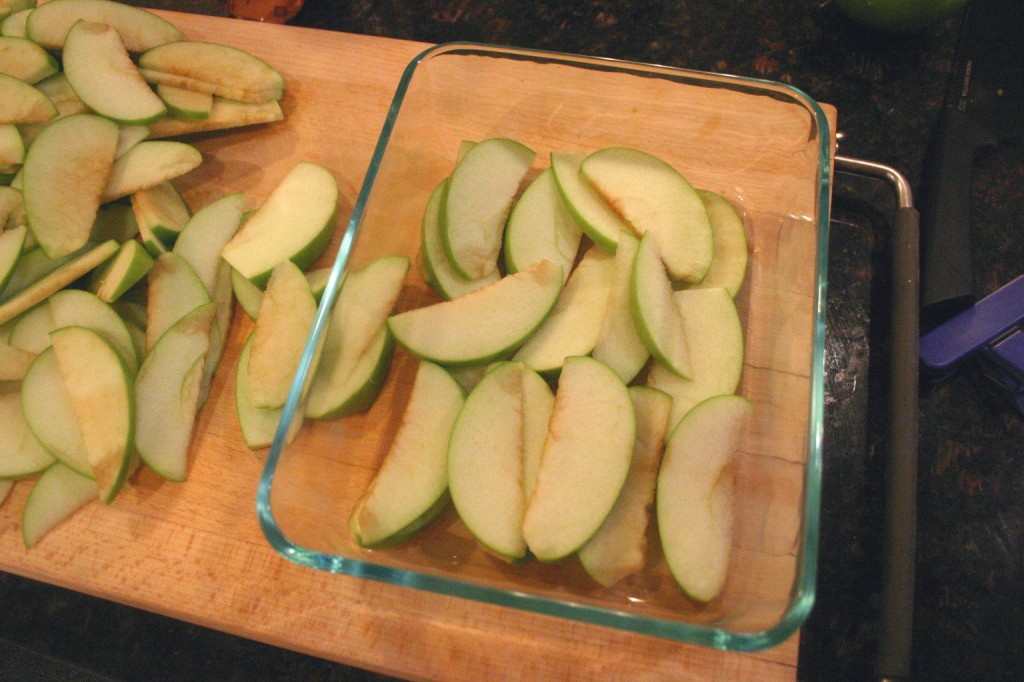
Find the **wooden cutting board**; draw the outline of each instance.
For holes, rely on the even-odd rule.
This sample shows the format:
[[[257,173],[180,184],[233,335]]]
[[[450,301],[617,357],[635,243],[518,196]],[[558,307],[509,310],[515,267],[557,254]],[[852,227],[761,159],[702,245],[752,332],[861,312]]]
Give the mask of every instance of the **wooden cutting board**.
[[[734,654],[313,570],[296,565],[277,554],[263,538],[255,513],[255,495],[264,457],[245,448],[233,410],[234,364],[251,323],[237,312],[229,346],[209,400],[199,419],[187,483],[174,485],[143,471],[110,507],[92,503],[28,552],[21,543],[19,517],[30,484],[19,482],[0,510],[0,569],[42,581],[323,658],[406,678],[483,679],[730,679],[793,680],[796,673],[798,636],[764,653]],[[427,44],[175,13],[163,13],[190,39],[222,42],[251,51],[277,68],[286,77],[285,122],[246,130],[204,135],[191,141],[204,153],[205,162],[181,184],[192,207],[229,192],[243,191],[255,206],[298,160],[313,160],[333,170],[341,190],[339,226],[348,220],[395,88],[405,67]]]

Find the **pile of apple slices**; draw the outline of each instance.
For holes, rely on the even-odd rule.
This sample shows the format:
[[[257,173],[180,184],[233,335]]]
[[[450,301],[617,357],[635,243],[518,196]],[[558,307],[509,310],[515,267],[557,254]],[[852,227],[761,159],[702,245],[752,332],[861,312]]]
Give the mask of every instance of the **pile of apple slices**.
[[[752,405],[736,393],[743,365],[743,332],[734,299],[746,275],[747,245],[742,218],[722,196],[693,188],[681,174],[659,158],[636,149],[613,147],[588,153],[550,153],[550,165],[530,175],[536,154],[516,141],[498,138],[461,145],[454,170],[431,194],[422,223],[420,272],[444,301],[390,315],[385,324],[399,346],[420,360],[411,395],[389,453],[349,520],[352,534],[359,546],[374,549],[400,542],[430,521],[451,500],[461,520],[487,551],[514,564],[529,557],[552,563],[575,555],[595,581],[608,587],[647,566],[646,536],[652,507],[656,508],[662,548],[671,572],[687,594],[704,603],[719,594],[725,582],[731,548],[735,462]]]

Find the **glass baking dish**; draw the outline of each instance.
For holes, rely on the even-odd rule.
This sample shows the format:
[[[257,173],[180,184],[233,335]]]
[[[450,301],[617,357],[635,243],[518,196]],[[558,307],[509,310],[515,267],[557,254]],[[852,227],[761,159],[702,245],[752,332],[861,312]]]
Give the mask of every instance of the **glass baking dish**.
[[[334,268],[258,488],[257,512],[263,531],[274,548],[291,561],[318,569],[724,649],[752,651],[780,644],[801,626],[813,603],[818,548],[826,256],[834,133],[821,105],[786,84],[623,61],[456,42],[427,49],[409,64],[397,88],[349,223],[336,235]],[[415,263],[423,210],[430,192],[453,168],[460,141],[510,137],[538,151],[535,167],[546,166],[549,151],[590,150],[616,145],[645,149],[670,162],[696,186],[722,193],[742,210],[751,250],[748,275],[737,301],[745,332],[745,364],[739,392],[752,400],[756,411],[739,455],[733,549],[727,584],[721,596],[704,606],[688,600],[672,579],[654,540],[647,570],[606,590],[592,581],[573,558],[557,564],[509,565],[482,551],[450,507],[411,539],[395,547],[373,551],[361,549],[351,539],[348,522],[352,509],[374,476],[396,430],[417,362],[398,349],[380,396],[367,412],[333,421],[301,423],[303,390],[315,370],[315,348],[325,330],[342,270],[360,267],[381,255],[403,254]],[[413,266],[397,306],[403,310],[438,300]]]

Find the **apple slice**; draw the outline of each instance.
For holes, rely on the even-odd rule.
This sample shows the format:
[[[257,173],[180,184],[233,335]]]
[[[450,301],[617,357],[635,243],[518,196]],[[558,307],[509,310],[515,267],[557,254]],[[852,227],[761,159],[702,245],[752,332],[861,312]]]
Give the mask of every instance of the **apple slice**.
[[[42,121],[30,123],[23,123],[19,126],[26,145],[30,145],[43,129],[56,120],[75,114],[92,113],[89,109],[81,100],[70,86],[65,74],[61,71],[35,84],[36,88],[45,95],[56,109],[55,116]]]
[[[213,379],[219,367],[230,333],[234,310],[234,299],[230,276],[231,270],[230,266],[226,261],[220,260],[211,298],[215,305],[216,311],[211,330],[210,348],[205,359],[202,375],[199,399],[199,407],[205,405]]]
[[[752,408],[752,402],[740,396],[729,395],[712,397],[693,408],[672,433],[667,444],[657,484],[657,518],[662,547],[671,573],[686,593],[698,602],[706,602],[716,597],[724,587],[731,553],[735,480],[735,461]]]
[[[26,225],[22,194],[20,190],[6,186],[0,186],[0,232],[13,229],[17,227]],[[17,134],[17,128],[13,126],[0,126],[0,130],[6,130],[13,127]]]
[[[590,354],[596,343],[613,279],[615,260],[614,256],[596,245],[592,245],[586,252],[564,286],[551,313],[515,354],[513,358],[547,377],[556,376],[567,357]]]
[[[107,182],[102,191],[101,199],[104,203],[128,196],[139,191],[181,176],[199,166],[202,161],[202,155],[196,148],[182,142],[165,140],[146,140],[135,145],[113,163]]]
[[[87,241],[100,204],[103,191],[112,170],[118,135],[117,125],[107,119],[91,114],[77,114],[57,120],[43,130],[31,145],[26,156],[23,172],[23,196],[30,229],[39,244],[50,257],[68,254],[83,246]]]
[[[94,478],[89,462],[88,454],[53,348],[49,347],[43,350],[30,365],[22,383],[21,399],[23,411],[27,425],[43,447],[58,460],[81,475]]]
[[[519,143],[505,138],[493,138],[478,143],[466,152],[453,170],[442,202],[441,233],[446,252],[453,269],[466,279],[481,279],[496,270],[506,220],[520,185],[535,156],[534,151]]]
[[[55,461],[52,455],[42,446],[29,429],[22,411],[20,395],[16,392],[0,394],[0,454],[0,479],[13,479],[31,477],[43,471]]]
[[[96,333],[114,349],[124,363],[130,375],[134,375],[138,367],[139,359],[135,352],[134,344],[123,320],[110,305],[102,301],[94,294],[84,290],[64,289],[54,294],[48,302],[55,329],[63,327],[79,327],[88,329]]]
[[[0,341],[0,381],[22,381],[36,354],[12,345],[5,341]]]
[[[615,253],[620,236],[623,232],[631,233],[631,228],[608,204],[580,174],[580,166],[588,154],[580,152],[550,152],[550,162],[556,186],[568,210],[584,233],[604,249]]]
[[[143,79],[131,59],[118,32],[107,24],[95,23],[83,20],[76,23],[68,33],[62,53],[63,68],[69,83],[81,100],[95,112],[119,123],[129,125],[147,125],[166,115],[168,109]]]
[[[34,86],[13,76],[0,72],[0,124],[21,124],[47,121],[57,116],[57,109],[47,96]]]
[[[528,368],[524,368],[522,379],[523,445],[523,470],[522,485],[524,501],[529,501],[535,489],[552,412],[554,408],[555,396],[547,382],[536,372]]]
[[[281,74],[261,60],[249,53],[230,46],[208,42],[179,41],[162,45],[149,50],[139,57],[139,66],[148,81],[155,84],[161,84],[219,96],[243,102],[261,103],[282,98],[285,83]]]
[[[426,272],[424,278],[444,299],[451,300],[493,283],[501,277],[501,273],[496,269],[489,274],[477,279],[466,279],[453,268],[446,253],[441,232],[441,208],[448,181],[447,177],[432,192],[425,209],[421,227],[421,246],[420,253]]]
[[[26,150],[25,142],[17,125],[10,123],[0,124],[0,168],[7,169],[13,169],[19,167],[23,163]],[[2,228],[8,214],[0,221],[0,228]]]
[[[232,268],[230,272],[230,278],[233,295],[245,314],[255,321],[262,303],[264,291],[252,283]],[[328,283],[331,270],[330,266],[312,270],[304,274],[315,299],[319,303]]]
[[[166,331],[148,353],[139,371],[135,384],[135,399],[138,406],[134,446],[144,463],[156,473],[169,480],[181,482],[186,479],[188,467],[188,456],[199,399],[204,361],[210,345],[210,333],[216,311],[215,303],[209,302],[200,306],[185,316]]]
[[[178,236],[190,217],[189,209],[174,185],[168,181],[138,191],[131,195],[131,206],[141,233],[144,227],[165,249],[172,247]],[[147,248],[154,257],[160,253],[154,254],[147,244]]]
[[[115,202],[102,204],[97,212],[96,218],[90,231],[89,242],[103,242],[112,239],[122,244],[134,238],[138,233],[138,227],[129,205],[124,202]]]
[[[632,311],[632,291],[633,268],[639,243],[636,237],[624,231],[620,236],[615,255],[614,273],[605,311],[591,357],[604,361],[628,384],[637,376],[647,362],[650,353],[638,334]]]
[[[52,0],[38,6],[28,18],[26,25],[27,37],[47,49],[59,51],[65,47],[65,41],[73,25],[82,19],[111,26],[119,33],[130,52],[138,53],[167,42],[180,40],[180,34],[173,24],[146,10],[109,0]]]
[[[211,301],[208,290],[188,262],[178,254],[166,253],[156,259],[148,277],[147,300],[146,348],[151,350],[163,334],[185,316],[200,306]]]
[[[599,530],[578,552],[582,566],[595,581],[606,587],[643,570],[647,556],[647,531],[655,495],[659,470],[665,443],[672,399],[662,391],[642,386],[634,386],[629,389],[635,412],[637,433],[628,476],[618,499]]]
[[[25,502],[22,513],[21,530],[23,541],[26,548],[31,548],[47,533],[98,496],[97,482],[59,463],[48,468],[33,486]]]
[[[464,403],[464,394],[458,383],[442,368],[429,362],[421,362],[397,432],[381,466],[366,492],[357,504],[350,519],[350,529],[356,543],[362,547],[377,548],[397,544],[424,526],[440,512],[448,502],[447,452],[452,426]]]
[[[13,10],[8,15],[0,20],[0,35],[16,37],[26,37],[26,26],[28,15],[36,8],[34,3],[25,9]],[[0,15],[4,12],[0,9]]]
[[[628,474],[636,432],[636,419],[628,390],[616,373],[601,362],[585,355],[566,359],[560,378],[534,493],[529,501],[523,522],[523,533],[529,548],[540,561],[557,561],[578,550],[597,532],[617,500]]]
[[[245,194],[235,193],[222,197],[207,204],[194,213],[182,228],[180,233],[174,243],[173,252],[185,259],[202,281],[208,292],[212,296],[216,283],[218,271],[222,262],[221,253],[224,247],[237,233],[242,222],[245,203]]]
[[[80,327],[63,327],[50,334],[55,355],[86,450],[90,466],[96,479],[100,500],[106,504],[113,501],[125,481],[131,459],[135,417],[135,405],[132,379],[120,355],[96,332]]]
[[[115,159],[121,158],[128,151],[136,145],[149,137],[150,129],[147,125],[133,125],[123,124],[119,126],[119,134],[117,147],[115,151]]]
[[[307,269],[321,254],[328,244],[335,222],[338,198],[338,186],[332,174],[325,167],[309,162],[300,162],[293,167],[257,210],[250,216],[234,238],[223,248],[222,257],[248,279],[259,286],[264,285],[274,267],[284,259],[292,260],[302,270]]]
[[[317,306],[304,275],[294,263],[286,260],[276,266],[270,278],[259,315],[254,326],[248,369],[249,397],[255,406],[261,408],[278,408],[283,406],[288,396],[316,314]]]
[[[57,328],[53,317],[52,312],[47,302],[43,302],[13,320],[8,342],[15,347],[37,355],[50,346],[49,333]]]
[[[0,294],[0,302],[8,301],[13,297],[88,251],[95,247],[96,243],[88,243],[80,249],[66,255],[51,259],[39,246],[29,246],[32,236],[30,230],[25,239],[26,244],[5,287]]]
[[[165,104],[169,115],[177,119],[190,120],[208,118],[213,106],[213,94],[198,92],[168,85],[158,85],[156,89],[157,94]]]
[[[748,261],[748,245],[743,221],[736,209],[729,201],[719,194],[706,190],[697,190],[705,205],[712,228],[714,253],[710,269],[705,277],[697,286],[704,288],[725,287],[734,299],[739,291],[745,278]]]
[[[567,208],[558,191],[552,171],[549,167],[539,174],[524,191],[511,210],[504,236],[504,258],[507,271],[514,272],[524,269],[541,260],[547,260],[563,268],[563,272],[568,274],[575,263],[582,235],[581,229]]]
[[[269,123],[283,120],[284,114],[280,104],[275,100],[263,103],[254,103],[240,102],[214,96],[209,116],[202,119],[181,120],[167,117],[152,124],[150,137],[154,139],[159,138],[174,137],[202,132],[213,131]]]
[[[33,84],[58,72],[59,68],[56,59],[37,44],[32,41],[22,37],[2,36],[0,40],[0,72],[8,74],[28,83]]]
[[[24,225],[0,232],[0,292],[3,292],[14,271],[22,253],[28,231]]]
[[[101,300],[108,303],[113,302],[146,276],[154,264],[154,260],[139,242],[132,240],[123,243],[116,254],[102,267],[93,272],[88,288]]]
[[[636,330],[643,343],[658,362],[671,372],[684,378],[690,378],[692,374],[686,331],[681,315],[673,298],[672,286],[665,269],[660,250],[654,234],[646,233],[640,240],[633,267],[630,288],[631,307]]]
[[[254,450],[268,446],[273,442],[284,408],[262,408],[255,405],[250,397],[248,366],[254,334],[250,333],[240,352],[236,369],[235,386],[236,412],[242,434],[247,446]]]
[[[743,367],[744,341],[742,326],[733,300],[724,288],[682,290],[674,293],[673,297],[682,317],[689,346],[692,375],[690,379],[681,378],[658,363],[653,363],[647,378],[648,385],[661,389],[673,397],[672,415],[670,421],[670,431],[694,405],[714,395],[734,393],[739,383]]]
[[[360,270],[347,273],[343,282],[319,351],[319,358],[304,408],[306,416],[315,419],[333,419],[367,408],[379,389],[382,373],[386,372],[394,344],[388,339],[382,343],[379,337],[382,330],[387,338],[386,321],[394,308],[410,265],[408,258],[400,255],[376,259]],[[369,373],[354,371],[363,361],[378,369]]]
[[[595,152],[586,158],[580,166],[580,173],[631,227],[640,236],[650,231],[655,235],[663,259],[672,279],[692,283],[701,281],[710,267],[713,253],[713,244],[710,222],[704,205],[696,191],[681,174],[664,161],[648,153],[626,147],[609,147]]]
[[[447,460],[449,489],[452,501],[462,521],[484,548],[509,562],[518,562],[525,558],[527,550],[522,524],[526,503],[523,494],[524,461],[523,364],[516,362],[503,362],[492,368],[468,395],[451,430]]]

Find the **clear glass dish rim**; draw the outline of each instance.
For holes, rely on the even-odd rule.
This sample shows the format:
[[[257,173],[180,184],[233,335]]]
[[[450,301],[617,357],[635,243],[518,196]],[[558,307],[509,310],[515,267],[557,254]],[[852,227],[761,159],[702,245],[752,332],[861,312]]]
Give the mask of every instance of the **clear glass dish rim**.
[[[258,484],[256,508],[260,528],[273,548],[287,559],[302,566],[507,607],[732,651],[758,651],[781,644],[802,626],[815,601],[820,517],[824,395],[825,308],[827,281],[827,257],[831,186],[831,134],[829,122],[818,103],[794,86],[775,81],[609,58],[469,42],[448,42],[428,47],[410,61],[399,81],[341,242],[309,337]],[[556,599],[470,583],[313,550],[292,542],[277,524],[270,500],[275,471],[305,386],[319,338],[325,330],[341,275],[348,261],[361,220],[405,96],[420,64],[429,58],[458,51],[501,57],[530,59],[605,70],[709,82],[760,92],[785,92],[810,111],[818,131],[819,167],[816,200],[818,237],[810,377],[811,385],[800,554],[792,597],[782,618],[773,627],[757,632],[735,632],[719,627],[664,619],[562,599]]]

